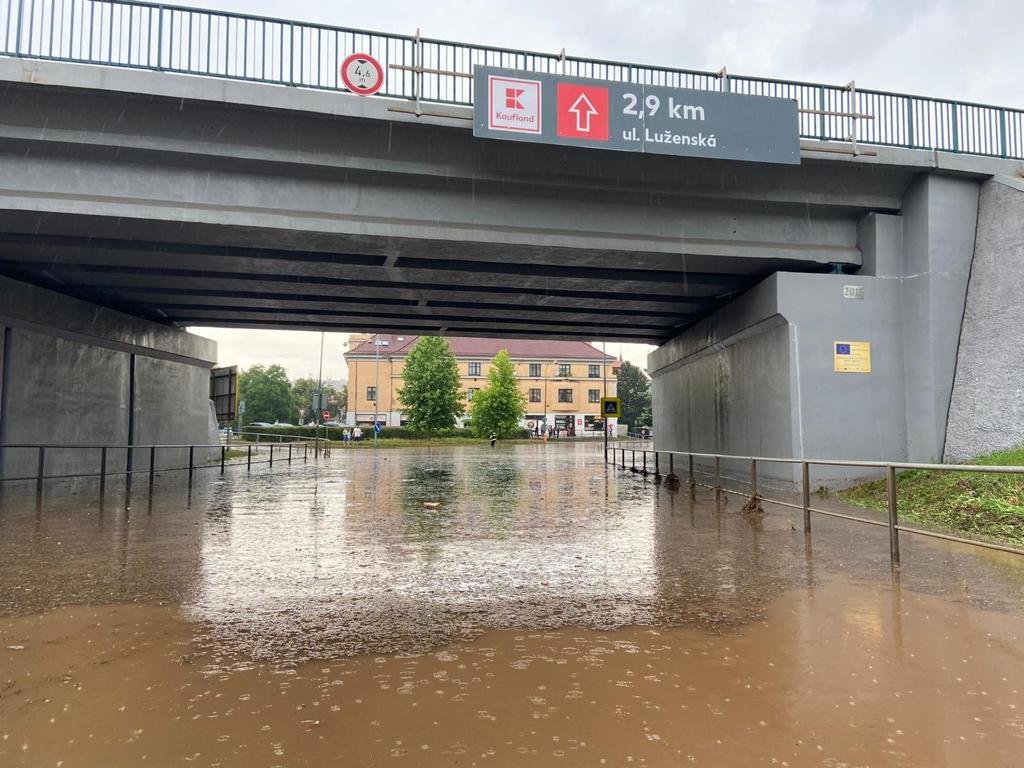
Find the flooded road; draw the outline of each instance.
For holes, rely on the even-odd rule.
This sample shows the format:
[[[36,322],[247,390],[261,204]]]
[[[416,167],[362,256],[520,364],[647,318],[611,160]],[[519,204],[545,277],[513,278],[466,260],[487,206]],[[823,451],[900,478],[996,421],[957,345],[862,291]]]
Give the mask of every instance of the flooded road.
[[[1009,555],[904,539],[904,568],[896,581],[889,570],[887,531],[838,520],[816,518],[812,547],[781,507],[756,520],[705,492],[670,491],[629,474],[605,471],[599,446],[549,445],[478,449],[337,452],[328,462],[248,475],[236,470],[185,492],[176,477],[159,478],[153,502],[137,498],[127,513],[111,500],[102,512],[90,492],[43,510],[5,503],[0,527],[0,765],[651,765],[1019,765],[1024,751],[1024,564]]]

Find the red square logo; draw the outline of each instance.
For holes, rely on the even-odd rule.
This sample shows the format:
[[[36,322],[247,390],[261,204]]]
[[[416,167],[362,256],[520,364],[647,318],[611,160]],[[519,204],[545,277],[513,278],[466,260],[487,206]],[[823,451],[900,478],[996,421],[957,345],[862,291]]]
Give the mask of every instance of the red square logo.
[[[594,86],[566,83],[559,83],[557,87],[557,136],[604,141],[609,140],[609,92],[607,88]]]

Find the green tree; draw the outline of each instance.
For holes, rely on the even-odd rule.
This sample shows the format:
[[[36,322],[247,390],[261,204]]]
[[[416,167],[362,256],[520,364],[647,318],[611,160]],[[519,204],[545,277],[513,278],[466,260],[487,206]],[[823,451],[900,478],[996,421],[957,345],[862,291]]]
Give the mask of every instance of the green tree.
[[[297,417],[288,377],[283,367],[275,364],[268,367],[255,365],[242,372],[239,377],[239,400],[244,401],[246,410],[242,417],[242,424],[248,424],[255,421],[272,422],[279,421],[294,422]]]
[[[652,421],[652,412],[650,388],[650,383],[645,373],[639,368],[625,361],[618,372],[617,393],[621,401],[621,413],[620,422],[628,424],[632,432],[643,426],[650,426]]]
[[[311,409],[312,396],[320,391],[317,380],[312,377],[300,377],[292,382],[291,387],[294,404],[294,411],[297,415],[300,409],[305,409],[305,419],[313,422],[315,415]],[[327,409],[331,414],[331,420],[343,418],[346,410],[346,395],[329,385],[323,384],[323,393],[328,402]]]
[[[486,437],[493,433],[500,437],[512,435],[518,430],[526,408],[526,397],[519,388],[515,375],[515,368],[506,350],[501,350],[493,359],[488,375],[488,385],[475,393],[470,408],[471,427],[477,436]]]
[[[460,378],[456,360],[446,339],[441,337],[421,336],[407,357],[402,375],[404,385],[397,393],[406,415],[408,426],[430,433],[454,427],[457,418],[464,412],[463,399],[460,389]]]

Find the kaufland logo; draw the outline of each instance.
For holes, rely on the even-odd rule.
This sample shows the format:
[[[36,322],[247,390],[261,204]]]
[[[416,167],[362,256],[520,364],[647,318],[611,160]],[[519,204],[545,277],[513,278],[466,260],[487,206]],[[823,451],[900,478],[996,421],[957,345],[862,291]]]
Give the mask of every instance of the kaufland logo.
[[[489,76],[489,118],[488,127],[493,130],[540,134],[542,129],[541,116],[541,81],[495,76]]]

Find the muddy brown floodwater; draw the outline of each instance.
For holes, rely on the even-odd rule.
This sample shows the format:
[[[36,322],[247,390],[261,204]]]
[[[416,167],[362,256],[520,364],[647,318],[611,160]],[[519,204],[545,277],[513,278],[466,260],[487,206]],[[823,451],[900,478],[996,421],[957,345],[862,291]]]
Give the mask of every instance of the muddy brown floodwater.
[[[672,491],[604,466],[597,446],[549,445],[480,449],[338,452],[327,462],[209,479],[187,494],[177,476],[159,477],[152,501],[137,493],[129,511],[112,498],[102,510],[88,487],[37,512],[8,493],[0,517],[0,766],[495,766],[514,765],[1015,766],[1024,764],[1024,564],[1009,555],[903,538],[903,571],[891,574],[886,531],[835,519],[817,519],[809,546],[790,511],[773,506],[757,520],[703,492]]]

